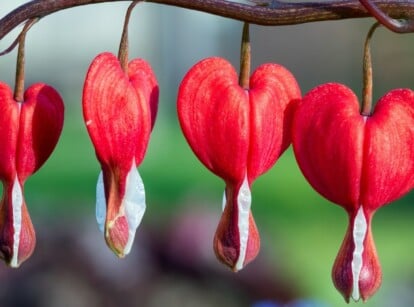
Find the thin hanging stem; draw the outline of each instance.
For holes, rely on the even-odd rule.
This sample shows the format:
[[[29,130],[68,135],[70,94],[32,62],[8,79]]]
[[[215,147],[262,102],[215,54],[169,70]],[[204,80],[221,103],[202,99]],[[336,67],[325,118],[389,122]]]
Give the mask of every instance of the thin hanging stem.
[[[20,34],[12,43],[10,46],[1,52],[0,51],[0,56],[3,56],[9,53],[14,50],[14,48],[18,45],[20,36]]]
[[[25,41],[26,35],[28,31],[38,20],[38,18],[34,18],[29,20],[25,25],[22,31],[18,37],[18,50],[16,66],[16,73],[14,93],[14,99],[19,102],[24,102],[24,90],[25,68]]]
[[[372,111],[372,94],[373,84],[372,63],[370,42],[374,32],[381,24],[377,22],[370,29],[367,35],[365,42],[364,48],[363,67],[363,92],[362,99],[361,114],[364,116],[370,116]]]
[[[120,43],[118,54],[118,58],[120,62],[122,68],[125,73],[127,73],[128,69],[128,58],[129,54],[128,53],[129,49],[128,30],[129,22],[131,14],[133,9],[136,5],[137,4],[143,0],[139,0],[131,3],[128,8],[126,14],[124,22],[123,30]]]
[[[249,23],[245,22],[243,27],[241,47],[240,62],[239,85],[244,88],[247,89],[249,88],[249,84],[251,65],[251,50],[249,30]]]
[[[397,33],[409,33],[414,32],[414,20],[399,20],[392,18],[386,14],[381,10],[370,0],[359,0],[361,4],[365,7],[368,12],[377,19],[377,21],[390,30]]]

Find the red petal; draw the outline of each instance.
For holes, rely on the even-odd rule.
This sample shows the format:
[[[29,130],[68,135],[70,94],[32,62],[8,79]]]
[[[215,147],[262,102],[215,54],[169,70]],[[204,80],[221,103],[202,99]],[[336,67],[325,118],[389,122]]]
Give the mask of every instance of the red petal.
[[[367,119],[364,150],[364,157],[362,177],[362,188],[361,203],[367,208],[374,210],[383,205],[399,198],[413,188],[414,180],[414,92],[407,89],[398,89],[390,92],[379,100],[372,116]]]
[[[178,95],[178,113],[182,129],[187,140],[197,156],[212,172],[233,184],[241,184],[247,170],[250,182],[269,169],[290,143],[290,127],[294,104],[301,98],[300,90],[292,74],[283,67],[275,64],[266,64],[259,67],[251,77],[249,91],[245,90],[239,86],[237,74],[231,64],[222,58],[208,58],[193,66],[181,83]]]
[[[64,104],[58,92],[48,85],[39,83],[33,85],[26,90],[25,95],[25,100],[21,107],[20,115],[19,136],[17,144],[17,150],[16,161],[18,177],[21,182],[24,182],[26,178],[38,170],[48,158],[54,149],[60,136],[63,127],[64,117]]]
[[[157,80],[155,75],[151,67],[147,62],[142,59],[134,59],[129,63],[128,68],[128,74],[130,82],[137,91],[142,93],[144,97],[145,101],[149,103],[151,115],[151,128],[153,128],[155,123],[158,107],[159,89]],[[137,161],[141,161],[141,158],[137,156]]]
[[[182,130],[190,146],[202,163],[214,173],[229,182],[236,184],[243,181],[246,172],[249,141],[249,110],[248,93],[238,85],[237,75],[231,64],[220,58],[208,58],[198,63],[187,73],[180,86],[178,96],[178,114]]]
[[[25,101],[21,103],[16,102],[13,98],[11,89],[5,83],[0,83],[0,103],[1,113],[6,115],[1,117],[0,122],[0,134],[4,136],[4,140],[0,145],[0,175],[3,180],[14,181],[16,169],[21,182],[24,182],[26,178],[38,170],[51,154],[57,143],[62,129],[64,117],[64,104],[59,94],[50,86],[43,84],[35,84],[26,90],[25,95]]]
[[[123,172],[129,171],[133,159],[138,148],[145,151],[149,139],[150,125],[151,127],[149,108],[142,96],[138,94],[121,68],[118,59],[113,55],[109,53],[102,53],[95,58],[88,71],[85,81],[83,93],[83,109],[85,122],[90,136],[94,145],[98,159],[103,164],[109,167],[114,166]]]
[[[16,175],[16,164],[15,160],[16,152],[16,146],[18,137],[19,121],[19,106],[14,100],[12,91],[8,85],[0,82],[0,114],[3,114],[0,117],[0,135],[2,136],[2,140],[0,143],[0,179],[3,181],[13,182]]]
[[[360,192],[363,148],[364,118],[360,115],[358,101],[354,93],[348,88],[340,84],[328,83],[317,87],[304,96],[302,102],[297,105],[293,126],[293,147],[298,164],[304,175],[315,190],[334,203],[341,205],[350,210],[358,208],[360,204],[359,200]]]
[[[414,184],[414,117],[414,93],[410,90],[395,90],[380,99],[371,117],[360,116],[357,99],[351,90],[340,84],[325,84],[314,89],[307,94],[297,108],[294,123],[293,145],[296,158],[301,169],[307,179],[314,188],[326,198],[349,209],[356,208],[362,204],[364,208],[373,210],[400,197],[411,189]]]
[[[95,148],[96,154],[104,172],[104,177],[108,177],[106,173],[111,169],[118,177],[117,182],[124,182],[127,174],[130,169],[135,156],[143,157],[148,144],[151,126],[151,119],[149,107],[142,94],[135,89],[121,68],[118,59],[110,53],[102,53],[95,58],[88,71],[85,82],[83,94],[83,109],[85,122]],[[123,187],[120,187],[121,199],[123,194]],[[142,161],[138,160],[137,165]],[[109,195],[105,195],[108,200]]]
[[[250,108],[250,131],[248,176],[250,182],[271,168],[280,156],[290,144],[291,140],[291,125],[294,109],[301,96],[300,89],[293,75],[285,67],[275,64],[264,64],[257,68],[250,79],[250,88],[249,92]]]

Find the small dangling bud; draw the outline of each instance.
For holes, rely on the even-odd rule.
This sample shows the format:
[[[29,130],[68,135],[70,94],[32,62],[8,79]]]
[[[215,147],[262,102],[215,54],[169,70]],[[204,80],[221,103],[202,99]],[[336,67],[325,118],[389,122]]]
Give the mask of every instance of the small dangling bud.
[[[214,241],[214,248],[217,258],[223,263],[230,267],[234,271],[239,271],[250,262],[258,255],[260,248],[260,237],[252,214],[250,209],[251,203],[251,191],[246,177],[241,186],[234,188],[227,186],[225,193],[226,196],[224,210],[215,234]]]
[[[351,297],[355,301],[361,300],[365,301],[374,294],[381,285],[382,275],[380,263],[377,254],[371,230],[371,215],[366,216],[361,206],[356,214],[350,215],[350,223],[345,238],[335,261],[332,272],[332,276],[335,287],[340,291],[348,303]]]

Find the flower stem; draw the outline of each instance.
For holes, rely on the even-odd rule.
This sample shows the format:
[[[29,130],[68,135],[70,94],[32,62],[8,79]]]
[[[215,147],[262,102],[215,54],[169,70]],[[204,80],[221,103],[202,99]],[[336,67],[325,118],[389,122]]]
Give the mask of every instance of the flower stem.
[[[19,102],[24,102],[24,89],[25,67],[25,41],[26,35],[28,31],[32,26],[32,25],[38,21],[38,18],[34,18],[29,20],[25,25],[23,29],[18,38],[18,49],[16,67],[15,87],[14,90],[14,99]]]
[[[249,23],[245,22],[243,27],[242,38],[241,48],[240,61],[239,85],[245,89],[249,88],[250,71],[251,65],[251,49],[250,42],[249,27]]]
[[[367,35],[365,42],[364,48],[363,67],[363,92],[362,99],[361,114],[365,116],[370,116],[372,111],[372,90],[373,86],[372,67],[372,62],[370,44],[371,39],[373,34],[377,28],[377,27],[381,25],[380,23],[376,22],[370,29]]]
[[[118,56],[121,66],[124,72],[127,73],[128,69],[128,54],[129,48],[128,31],[128,27],[131,14],[133,9],[141,0],[139,0],[131,3],[128,8],[126,14],[124,22],[123,30],[119,47]]]

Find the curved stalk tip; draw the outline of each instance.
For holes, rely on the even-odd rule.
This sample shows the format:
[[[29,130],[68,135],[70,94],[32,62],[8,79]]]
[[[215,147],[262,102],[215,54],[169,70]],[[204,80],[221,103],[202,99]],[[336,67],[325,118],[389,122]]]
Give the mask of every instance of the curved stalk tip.
[[[370,116],[372,111],[372,94],[373,84],[372,67],[372,63],[371,50],[370,45],[371,39],[375,31],[381,24],[377,22],[370,28],[365,41],[364,49],[363,66],[363,91],[362,96],[361,115],[366,116]]]

